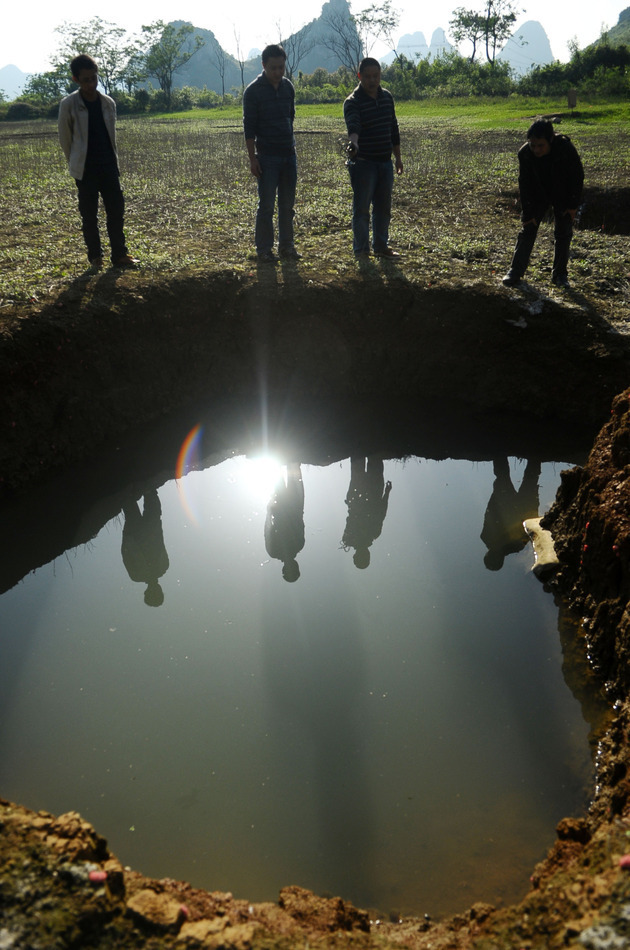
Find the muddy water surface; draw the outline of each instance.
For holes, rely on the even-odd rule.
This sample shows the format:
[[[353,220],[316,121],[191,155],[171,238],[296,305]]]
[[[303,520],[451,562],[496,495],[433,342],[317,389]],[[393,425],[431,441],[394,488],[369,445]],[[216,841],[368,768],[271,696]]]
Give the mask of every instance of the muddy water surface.
[[[534,555],[519,526],[523,518],[544,512],[555,498],[562,462],[358,459],[316,465],[226,454],[209,467],[155,484],[129,486],[119,509],[89,542],[72,547],[27,575],[0,598],[0,794],[26,805],[58,813],[75,808],[96,826],[122,861],[153,877],[170,876],[253,900],[276,899],[279,888],[292,882],[386,912],[448,914],[476,900],[511,901],[525,893],[532,867],[552,843],[557,820],[584,810],[592,782],[589,727],[563,662],[557,605],[530,571]]]

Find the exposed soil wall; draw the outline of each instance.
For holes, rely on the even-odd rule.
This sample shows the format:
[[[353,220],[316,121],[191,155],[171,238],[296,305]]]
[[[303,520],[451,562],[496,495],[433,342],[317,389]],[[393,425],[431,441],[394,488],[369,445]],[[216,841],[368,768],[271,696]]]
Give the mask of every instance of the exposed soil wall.
[[[105,440],[194,400],[280,398],[290,403],[393,401],[409,419],[439,413],[458,421],[481,420],[480,428],[521,417],[532,425],[556,422],[559,440],[569,427],[595,432],[607,415],[612,397],[630,383],[630,343],[578,302],[568,305],[535,295],[515,295],[474,287],[416,289],[402,280],[387,287],[361,282],[340,286],[288,286],[270,288],[232,276],[140,288],[128,275],[121,276],[106,297],[92,299],[86,307],[76,291],[24,319],[5,320],[0,341],[0,467],[3,489],[22,485],[54,467],[78,461]]]
[[[609,690],[622,697],[630,691],[630,613],[628,608],[630,586],[630,390],[615,397],[609,420],[598,435],[586,466],[564,472],[556,502],[542,523],[552,531],[562,566],[556,579],[557,586],[583,618],[584,631],[600,677],[607,683]]]

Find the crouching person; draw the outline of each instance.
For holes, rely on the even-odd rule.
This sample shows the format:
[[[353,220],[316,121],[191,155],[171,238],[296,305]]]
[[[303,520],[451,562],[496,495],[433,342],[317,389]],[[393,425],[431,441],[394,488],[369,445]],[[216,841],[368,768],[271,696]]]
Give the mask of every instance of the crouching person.
[[[519,171],[519,188],[522,210],[522,225],[509,271],[503,278],[503,285],[514,286],[519,284],[527,268],[541,221],[551,205],[554,213],[554,256],[551,282],[561,287],[569,287],[568,274],[568,261],[574,221],[581,199],[584,177],[582,162],[577,151],[568,136],[555,133],[551,121],[539,118],[530,127],[527,133],[527,142],[518,151]]]

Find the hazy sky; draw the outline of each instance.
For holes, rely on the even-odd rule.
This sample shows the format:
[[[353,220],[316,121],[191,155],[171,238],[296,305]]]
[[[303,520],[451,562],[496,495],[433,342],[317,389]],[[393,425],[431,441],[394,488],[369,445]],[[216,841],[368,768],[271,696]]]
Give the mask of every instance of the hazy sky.
[[[320,15],[323,0],[303,0],[297,11],[294,0],[278,0],[274,3],[262,3],[258,0],[236,0],[223,4],[214,4],[197,0],[134,0],[111,0],[107,4],[71,5],[52,3],[33,5],[14,0],[5,5],[0,20],[0,68],[11,63],[25,72],[40,72],[49,68],[48,56],[56,49],[58,37],[53,30],[65,21],[81,22],[96,16],[139,33],[141,25],[160,19],[167,21],[177,19],[189,21],[199,27],[212,30],[223,47],[230,53],[236,54],[235,29],[238,36],[245,57],[253,47],[259,48],[278,39],[277,23],[285,36]],[[574,37],[582,48],[598,38],[603,28],[612,28],[618,21],[619,14],[626,6],[629,0],[601,0],[593,4],[580,0],[531,0],[522,4],[516,3],[515,8],[520,11],[517,24],[530,20],[540,20],[547,33],[554,56],[563,62],[569,58],[567,44]],[[442,27],[448,34],[448,24],[454,8],[481,9],[482,0],[435,0],[425,8],[413,0],[394,0],[393,6],[401,12],[399,34],[421,31],[429,44],[434,29]],[[355,12],[369,5],[368,0],[353,0],[352,8]],[[373,51],[377,56],[384,54],[385,49],[376,47]],[[460,50],[464,55],[468,50],[465,44]]]

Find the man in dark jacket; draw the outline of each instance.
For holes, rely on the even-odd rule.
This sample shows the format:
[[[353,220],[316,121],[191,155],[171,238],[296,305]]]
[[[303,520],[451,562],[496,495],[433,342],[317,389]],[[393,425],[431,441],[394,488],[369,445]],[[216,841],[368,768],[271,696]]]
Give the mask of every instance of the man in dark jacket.
[[[522,208],[522,223],[510,269],[503,279],[503,284],[507,286],[518,286],[527,268],[540,223],[549,207],[553,207],[555,225],[554,230],[554,257],[552,273],[552,282],[559,287],[569,287],[567,268],[574,221],[581,199],[584,177],[583,166],[577,151],[568,136],[555,134],[552,123],[548,120],[539,118],[530,127],[527,134],[527,141],[518,152],[519,168],[519,189]]]
[[[262,263],[275,263],[273,216],[277,193],[278,205],[278,250],[280,257],[296,261],[301,257],[294,246],[294,208],[297,179],[297,164],[293,126],[295,114],[295,94],[293,85],[284,75],[286,63],[286,52],[281,46],[273,44],[262,50],[262,73],[246,87],[243,98],[243,119],[245,140],[252,175],[257,179],[259,199],[255,227],[255,241],[258,259]]]

